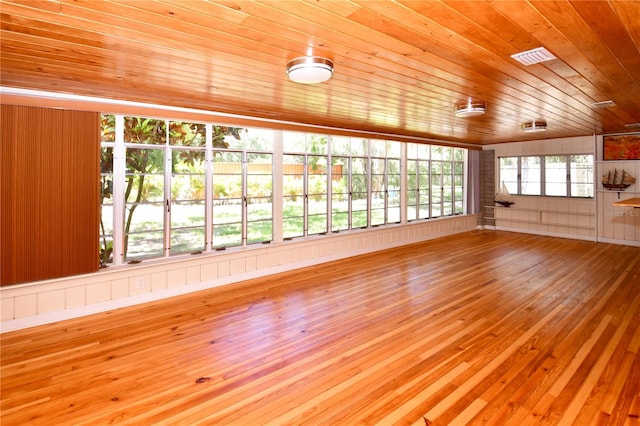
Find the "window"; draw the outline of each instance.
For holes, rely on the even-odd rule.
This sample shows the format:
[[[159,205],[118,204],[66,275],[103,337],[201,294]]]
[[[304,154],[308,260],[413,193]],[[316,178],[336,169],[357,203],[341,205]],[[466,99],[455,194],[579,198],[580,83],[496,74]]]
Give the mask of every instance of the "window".
[[[430,160],[430,145],[416,144],[410,143],[407,147],[407,220],[426,219],[430,217]]]
[[[206,163],[205,159],[206,131],[205,125],[201,123],[191,123],[169,122],[169,143],[171,155],[171,171],[170,180],[171,184],[170,239],[169,246],[172,254],[205,251],[205,231],[206,227],[205,214],[206,191],[205,186],[205,173]]]
[[[219,250],[229,247],[272,241],[273,237],[272,221],[273,215],[272,173],[273,169],[273,132],[256,129],[241,129],[214,125],[212,129],[213,161],[211,184],[213,189],[212,206],[212,247]]]
[[[244,159],[242,151],[226,151],[217,148],[214,152],[213,171],[211,181],[213,190],[212,211],[212,228],[213,242],[212,247],[218,249],[241,245],[243,240],[244,196],[243,191],[245,179],[243,168]]]
[[[593,155],[587,154],[571,155],[524,156],[520,157],[499,157],[498,161],[499,167],[499,182],[505,184],[510,194],[515,195],[538,195],[564,197],[593,197]]]
[[[537,156],[529,156],[525,157],[520,157],[520,193],[523,195],[541,195],[541,183],[542,179],[541,174],[541,157]]]
[[[594,197],[593,163],[593,155],[572,155],[569,157],[570,183],[570,195],[574,197]]]
[[[369,159],[368,154],[370,142],[366,139],[341,137],[332,137],[331,142],[331,150],[332,170],[336,170],[332,181],[332,232],[357,228],[366,228],[369,224],[368,216],[369,212]]]
[[[550,196],[567,196],[568,192],[568,181],[567,170],[568,164],[566,156],[546,156],[544,160],[545,168],[545,195]]]
[[[165,216],[165,204],[165,182],[164,175],[166,160],[167,125],[164,120],[135,117],[124,117],[125,177],[124,187],[125,217],[123,257],[125,261],[135,260],[143,258],[163,256],[165,244],[164,226]]]
[[[400,223],[400,199],[399,195],[400,187],[400,143],[398,142],[379,140],[371,140],[371,151],[371,226],[377,226],[392,223]]]
[[[103,115],[101,119],[101,179],[100,258],[103,265],[136,262],[146,259],[198,253],[348,230],[374,227],[401,222],[401,210],[406,207],[408,221],[463,213],[465,150],[456,148],[306,133],[229,127],[216,124],[119,115]],[[584,160],[576,157],[573,168],[577,186],[584,175]],[[403,164],[406,160],[406,197],[401,186]],[[278,170],[282,179],[277,182],[278,193],[274,193],[274,170]],[[281,136],[281,149],[275,150],[275,140]],[[401,153],[406,145],[407,159]]]
[[[205,251],[208,247],[219,248],[268,241],[273,239],[272,224],[273,217],[272,200],[272,132],[151,118],[102,115],[102,138],[101,185],[102,189],[100,255],[102,264],[138,261],[142,259]],[[207,173],[208,163],[212,164],[211,171]]]
[[[500,181],[501,184],[504,183],[507,189],[510,194],[519,194],[519,157],[503,157],[499,159]]]
[[[460,214],[464,213],[464,167],[466,160],[465,149],[440,146],[433,146],[417,144],[408,144],[407,151],[407,220],[431,218]]]
[[[290,132],[283,132],[283,238],[287,239],[309,235],[326,233],[328,225],[328,136]]]
[[[453,205],[453,214],[462,214],[465,212],[464,205],[464,168],[466,160],[466,150],[459,148],[453,148],[453,188],[454,192]]]

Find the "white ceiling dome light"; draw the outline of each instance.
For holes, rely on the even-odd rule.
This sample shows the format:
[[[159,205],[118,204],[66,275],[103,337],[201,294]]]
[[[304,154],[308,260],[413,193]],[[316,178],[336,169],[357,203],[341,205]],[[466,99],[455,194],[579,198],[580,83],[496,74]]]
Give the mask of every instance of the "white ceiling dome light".
[[[455,104],[454,109],[454,113],[456,117],[470,117],[482,115],[486,112],[486,102],[474,102],[469,100],[466,102],[462,102]]]
[[[327,58],[316,56],[302,56],[290,60],[287,64],[287,73],[290,80],[298,83],[307,84],[315,84],[324,82],[328,80],[332,77],[333,69],[333,61]]]
[[[546,131],[547,127],[547,125],[546,121],[538,120],[533,120],[535,121],[526,122],[521,124],[521,128],[524,132],[529,133]]]

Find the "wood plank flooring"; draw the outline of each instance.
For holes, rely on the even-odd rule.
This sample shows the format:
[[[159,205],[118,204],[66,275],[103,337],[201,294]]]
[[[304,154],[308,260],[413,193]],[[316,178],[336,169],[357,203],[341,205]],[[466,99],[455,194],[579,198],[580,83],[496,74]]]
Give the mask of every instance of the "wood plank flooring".
[[[206,424],[227,425],[476,425],[640,425],[640,248],[496,231],[476,231],[444,238],[102,314],[1,335],[1,425]]]

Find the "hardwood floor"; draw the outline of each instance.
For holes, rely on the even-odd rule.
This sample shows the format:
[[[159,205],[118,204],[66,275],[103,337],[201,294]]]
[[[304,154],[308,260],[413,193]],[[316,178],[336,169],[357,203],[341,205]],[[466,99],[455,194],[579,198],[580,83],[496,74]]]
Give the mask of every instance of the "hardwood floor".
[[[197,424],[246,425],[271,424],[348,425],[365,424],[453,425],[472,424],[511,425],[640,425],[640,248],[494,231],[475,231],[144,305],[1,335],[2,425]]]

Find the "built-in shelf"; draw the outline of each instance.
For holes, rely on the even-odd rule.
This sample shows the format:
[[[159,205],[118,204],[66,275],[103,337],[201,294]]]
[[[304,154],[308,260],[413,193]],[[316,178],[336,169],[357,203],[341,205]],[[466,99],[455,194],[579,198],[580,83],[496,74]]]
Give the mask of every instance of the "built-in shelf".
[[[617,191],[619,190],[613,190],[599,189],[595,191],[597,192],[604,193],[609,193],[622,194],[626,193],[633,194],[640,194],[640,192],[636,191],[623,190]]]
[[[509,222],[523,223],[550,226],[566,227],[571,228],[580,229],[595,230],[595,225],[591,226],[586,225],[566,224],[550,222],[542,222],[530,220],[518,219],[506,218],[484,217],[484,219],[496,221],[497,220]]]
[[[528,219],[504,217],[484,217],[484,219],[494,221],[502,221],[509,222],[562,227],[578,229],[595,230],[596,226],[595,223],[592,225],[584,225],[565,223],[560,223],[546,220],[548,215],[562,215],[584,217],[595,217],[595,213],[589,212],[576,212],[563,210],[541,209],[514,207],[490,206],[483,206],[487,209],[497,211],[515,211],[529,213],[533,212],[537,214],[537,219]]]
[[[536,209],[515,207],[490,206],[485,206],[485,208],[492,209],[498,209],[508,211],[513,210],[522,211],[543,213],[562,214],[584,216],[595,216],[595,213],[587,212],[574,212],[563,210]]]

